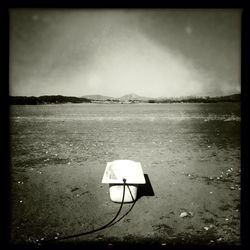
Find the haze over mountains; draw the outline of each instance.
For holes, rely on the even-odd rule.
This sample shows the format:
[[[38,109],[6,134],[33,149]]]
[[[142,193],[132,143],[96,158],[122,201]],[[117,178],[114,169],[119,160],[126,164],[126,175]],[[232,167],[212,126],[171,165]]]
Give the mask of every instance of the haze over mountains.
[[[239,93],[231,95],[215,97],[209,97],[193,96],[173,97],[160,97],[156,98],[140,96],[134,93],[130,93],[122,96],[118,98],[113,97],[109,96],[97,95],[86,95],[82,96],[82,98],[91,99],[89,100],[98,101],[105,101],[114,100],[123,102],[136,101],[149,102],[147,101],[153,100],[157,102],[157,101],[172,100],[179,100],[198,99],[203,99],[208,98],[206,99],[221,98],[223,99],[228,98],[237,100],[240,98],[240,94]]]
[[[118,98],[108,96],[98,95],[86,95],[81,97],[93,100],[112,100],[127,101],[131,100],[142,101],[146,101],[151,99],[155,99],[157,98],[147,97],[139,96],[139,95],[132,93],[128,94],[122,96]]]

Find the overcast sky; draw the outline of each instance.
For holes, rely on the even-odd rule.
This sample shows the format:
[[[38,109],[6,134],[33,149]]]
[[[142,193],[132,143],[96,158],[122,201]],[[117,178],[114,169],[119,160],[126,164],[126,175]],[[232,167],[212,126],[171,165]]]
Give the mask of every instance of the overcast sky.
[[[130,93],[151,97],[199,95],[219,96],[240,92],[241,32],[241,11],[236,9],[193,10],[187,9],[133,9],[94,9],[59,10],[53,9],[11,9],[10,14],[10,95],[23,95],[27,96],[54,95],[80,96],[92,94],[98,94],[117,97]]]

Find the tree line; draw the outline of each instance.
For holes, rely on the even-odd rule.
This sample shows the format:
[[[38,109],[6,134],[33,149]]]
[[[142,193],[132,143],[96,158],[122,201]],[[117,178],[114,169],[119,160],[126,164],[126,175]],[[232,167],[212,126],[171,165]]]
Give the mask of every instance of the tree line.
[[[13,105],[30,105],[49,104],[54,104],[73,103],[89,103],[92,101],[86,98],[68,96],[56,95],[49,95],[51,96],[46,95],[46,96],[35,97],[33,96],[29,97],[25,96],[10,96],[10,104]]]

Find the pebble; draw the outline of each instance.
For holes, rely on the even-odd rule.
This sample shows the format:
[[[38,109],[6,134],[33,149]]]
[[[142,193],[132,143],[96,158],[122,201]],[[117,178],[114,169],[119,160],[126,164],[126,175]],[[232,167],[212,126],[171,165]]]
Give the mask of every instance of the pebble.
[[[212,190],[211,192],[210,190],[210,194],[213,194]]]
[[[218,240],[217,238],[217,241],[221,241],[222,239],[223,238],[219,238]]]
[[[234,190],[235,189],[232,185],[230,188],[230,189]]]
[[[18,184],[22,183],[20,182],[22,181],[18,181]]]
[[[188,216],[188,213],[186,212],[182,212],[179,217],[183,218],[184,217]]]
[[[24,201],[21,200],[18,202],[22,203]]]
[[[165,242],[160,245],[164,246],[166,245],[166,244]]]
[[[193,215],[193,213],[191,212],[182,212],[179,217],[183,218],[184,217],[188,217],[186,216],[192,217]]]
[[[208,149],[209,148],[212,146],[208,145]]]
[[[226,218],[225,217],[225,221],[228,221],[230,219]]]
[[[209,227],[204,227],[204,228],[206,231],[209,230]]]

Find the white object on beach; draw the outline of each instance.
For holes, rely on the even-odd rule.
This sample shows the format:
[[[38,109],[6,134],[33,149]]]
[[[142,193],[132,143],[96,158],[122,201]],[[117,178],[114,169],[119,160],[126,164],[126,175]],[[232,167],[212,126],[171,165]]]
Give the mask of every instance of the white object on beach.
[[[184,217],[188,216],[188,213],[186,212],[182,212],[179,217],[183,218]]]
[[[126,179],[126,184],[125,189],[124,202],[131,202],[137,198],[137,194],[138,184],[144,184],[146,183],[141,165],[142,163],[129,160],[115,160],[115,161],[107,163],[105,171],[103,176],[102,183],[110,184],[109,185],[110,197],[113,202],[122,202],[123,190],[123,179]]]

